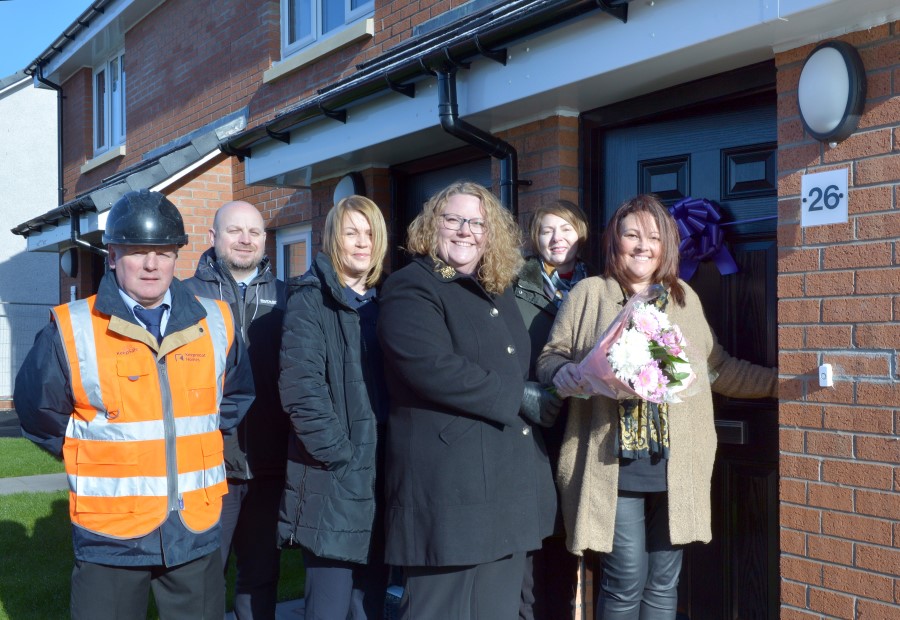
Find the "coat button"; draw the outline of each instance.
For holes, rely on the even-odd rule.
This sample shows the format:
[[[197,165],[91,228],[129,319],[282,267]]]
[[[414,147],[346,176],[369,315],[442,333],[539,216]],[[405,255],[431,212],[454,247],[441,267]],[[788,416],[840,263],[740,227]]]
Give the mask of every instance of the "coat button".
[[[508,354],[512,355],[515,354],[516,350],[514,346],[510,345],[507,348],[507,350]]]
[[[491,308],[490,312],[490,316],[493,317],[497,317],[499,314],[499,310],[496,308]]]
[[[530,429],[528,426],[524,426],[526,427],[523,427],[522,432],[523,435],[528,436],[530,433]]]

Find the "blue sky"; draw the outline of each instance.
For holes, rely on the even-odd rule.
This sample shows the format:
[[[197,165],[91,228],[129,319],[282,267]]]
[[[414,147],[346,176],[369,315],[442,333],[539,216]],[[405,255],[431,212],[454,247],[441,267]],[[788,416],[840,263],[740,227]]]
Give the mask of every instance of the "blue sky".
[[[6,77],[24,68],[39,55],[83,12],[90,6],[91,0],[0,0],[0,78]]]

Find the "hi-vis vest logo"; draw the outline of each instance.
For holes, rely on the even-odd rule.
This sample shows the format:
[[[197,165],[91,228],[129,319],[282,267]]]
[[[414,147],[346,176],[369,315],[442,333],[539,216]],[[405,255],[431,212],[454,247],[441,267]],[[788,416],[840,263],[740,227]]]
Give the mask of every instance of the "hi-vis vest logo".
[[[189,353],[185,354],[181,353],[175,353],[174,356],[175,361],[184,362],[194,363],[198,362],[202,362],[207,355],[204,353]]]

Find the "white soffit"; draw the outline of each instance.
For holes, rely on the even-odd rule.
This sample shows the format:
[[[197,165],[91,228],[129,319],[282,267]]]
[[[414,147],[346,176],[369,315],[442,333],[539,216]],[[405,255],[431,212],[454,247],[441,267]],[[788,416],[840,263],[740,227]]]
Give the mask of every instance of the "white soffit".
[[[627,24],[597,12],[510,46],[507,66],[482,58],[457,74],[460,117],[492,133],[561,110],[584,111],[732,69],[773,58],[776,51],[898,19],[900,4],[895,0],[659,0],[630,2]],[[290,145],[272,140],[254,148],[245,165],[247,183],[275,184],[302,169],[305,177],[314,181],[353,167],[379,162],[388,165],[463,145],[439,127],[436,81],[432,78],[418,82],[414,100],[391,92],[348,108],[347,124],[323,118],[292,132]]]

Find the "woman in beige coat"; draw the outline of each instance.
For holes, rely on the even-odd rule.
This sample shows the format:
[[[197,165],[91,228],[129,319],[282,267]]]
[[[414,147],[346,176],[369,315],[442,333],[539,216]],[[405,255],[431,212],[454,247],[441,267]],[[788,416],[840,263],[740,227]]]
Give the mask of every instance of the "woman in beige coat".
[[[730,357],[716,341],[695,291],[677,277],[679,236],[673,218],[654,195],[641,195],[623,204],[611,218],[600,243],[606,264],[603,277],[590,277],[574,287],[559,311],[548,342],[537,362],[538,377],[543,384],[553,382],[562,397],[588,392],[576,364],[586,356],[632,294],[658,282],[667,290],[657,304],[682,331],[688,344],[687,355],[697,380],[681,395],[683,402],[657,405],[639,399],[618,401],[602,396],[569,399],[570,410],[559,463],[558,482],[569,550],[579,555],[588,549],[604,553],[600,600],[597,607],[597,620],[674,620],[683,544],[711,539],[710,483],[716,447],[711,391],[740,398],[776,397],[777,372]],[[639,428],[637,435],[619,430]]]

